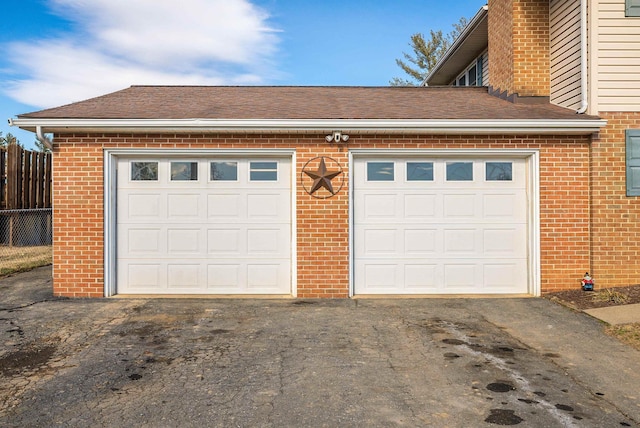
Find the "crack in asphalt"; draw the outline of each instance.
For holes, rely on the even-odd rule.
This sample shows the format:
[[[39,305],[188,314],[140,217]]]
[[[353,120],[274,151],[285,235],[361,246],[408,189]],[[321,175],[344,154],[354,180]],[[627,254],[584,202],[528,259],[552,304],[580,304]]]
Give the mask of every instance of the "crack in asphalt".
[[[41,303],[52,302],[59,302],[68,300],[68,298],[57,298],[55,299],[46,299],[37,301],[22,305],[8,308],[0,308],[0,312],[11,312],[16,310],[30,307]]]

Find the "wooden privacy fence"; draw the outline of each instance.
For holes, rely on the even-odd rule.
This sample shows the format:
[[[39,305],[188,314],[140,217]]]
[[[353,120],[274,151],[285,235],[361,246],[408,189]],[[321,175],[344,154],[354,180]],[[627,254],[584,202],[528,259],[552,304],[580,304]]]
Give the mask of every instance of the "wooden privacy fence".
[[[0,149],[0,210],[32,209],[41,208],[51,208],[51,186],[52,182],[51,153],[40,152],[25,150],[16,144],[11,144],[4,148]]]

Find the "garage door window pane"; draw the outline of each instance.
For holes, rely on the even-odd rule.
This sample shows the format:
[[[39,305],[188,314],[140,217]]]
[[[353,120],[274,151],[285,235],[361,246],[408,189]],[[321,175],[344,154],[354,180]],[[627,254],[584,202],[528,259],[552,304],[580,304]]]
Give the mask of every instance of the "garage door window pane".
[[[433,170],[433,162],[407,162],[407,181],[434,181]]]
[[[277,162],[250,162],[250,181],[277,181]]]
[[[131,162],[131,181],[158,181],[158,162]]]
[[[486,162],[486,181],[512,181],[512,162]]]
[[[394,162],[367,162],[367,181],[394,181]]]
[[[211,170],[210,173],[210,181],[237,181],[237,162],[211,162],[210,165]]]
[[[198,180],[198,166],[197,162],[171,162],[171,181],[194,181]]]
[[[446,181],[473,181],[473,162],[448,162],[446,165]]]

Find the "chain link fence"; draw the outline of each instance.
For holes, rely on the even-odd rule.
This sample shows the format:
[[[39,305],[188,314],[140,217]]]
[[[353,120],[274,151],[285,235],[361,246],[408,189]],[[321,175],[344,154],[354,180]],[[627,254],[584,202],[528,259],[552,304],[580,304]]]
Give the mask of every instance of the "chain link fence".
[[[4,210],[0,211],[0,276],[52,263],[52,209],[34,209]]]

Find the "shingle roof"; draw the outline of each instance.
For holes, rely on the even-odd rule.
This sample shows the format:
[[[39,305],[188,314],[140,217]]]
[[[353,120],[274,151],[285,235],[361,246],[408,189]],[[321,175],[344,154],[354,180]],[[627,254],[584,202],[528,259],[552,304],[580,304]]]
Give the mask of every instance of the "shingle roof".
[[[426,119],[442,120],[453,119],[472,120],[529,119],[560,120],[594,120],[595,116],[577,115],[574,111],[548,104],[515,104],[488,94],[487,88],[479,87],[352,87],[246,86],[242,87],[224,86],[133,86],[117,92],[63,106],[20,115],[19,118],[48,119],[296,119]]]

